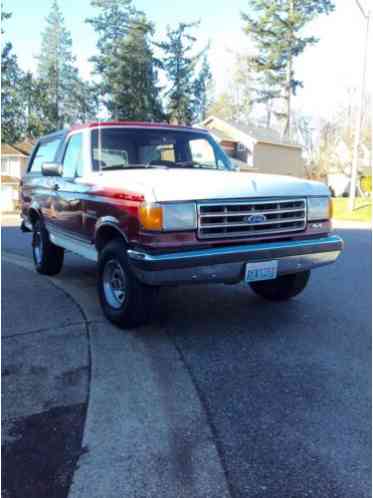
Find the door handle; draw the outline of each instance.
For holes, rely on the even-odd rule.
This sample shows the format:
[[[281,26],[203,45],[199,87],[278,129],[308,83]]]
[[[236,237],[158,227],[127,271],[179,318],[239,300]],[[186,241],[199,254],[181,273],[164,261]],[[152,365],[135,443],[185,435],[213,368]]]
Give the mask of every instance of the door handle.
[[[59,186],[58,184],[54,184],[53,189],[53,190],[58,191],[60,187]]]

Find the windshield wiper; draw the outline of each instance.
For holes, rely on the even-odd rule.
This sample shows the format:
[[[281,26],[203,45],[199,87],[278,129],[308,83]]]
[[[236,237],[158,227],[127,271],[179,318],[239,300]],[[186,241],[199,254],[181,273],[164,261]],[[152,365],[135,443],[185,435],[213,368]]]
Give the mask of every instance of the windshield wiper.
[[[215,169],[213,168],[212,168],[208,165],[201,163],[200,163],[193,161],[178,161],[180,162],[176,162],[175,165],[176,167],[185,168],[189,168],[208,169]]]
[[[102,166],[101,171],[120,170],[139,169],[160,168],[164,168],[167,166],[157,165],[137,164],[132,164],[134,165],[130,165],[122,166],[121,165],[115,166],[109,166],[103,167]]]

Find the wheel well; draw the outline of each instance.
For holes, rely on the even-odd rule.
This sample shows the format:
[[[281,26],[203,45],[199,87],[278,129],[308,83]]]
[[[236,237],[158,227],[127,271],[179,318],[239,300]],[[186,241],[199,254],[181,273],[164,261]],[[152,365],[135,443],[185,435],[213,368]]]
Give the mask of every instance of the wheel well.
[[[32,208],[29,210],[28,217],[33,226],[40,217],[40,215],[37,210],[36,210]]]
[[[102,250],[107,243],[114,239],[121,239],[125,244],[126,241],[124,236],[119,229],[111,225],[104,225],[98,229],[96,234],[95,241],[95,245],[98,252]]]

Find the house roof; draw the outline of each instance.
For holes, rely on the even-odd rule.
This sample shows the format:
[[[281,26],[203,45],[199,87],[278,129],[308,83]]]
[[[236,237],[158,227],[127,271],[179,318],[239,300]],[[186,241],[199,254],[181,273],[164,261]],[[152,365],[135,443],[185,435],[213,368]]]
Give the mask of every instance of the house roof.
[[[218,131],[222,132],[219,128],[219,122],[223,125],[227,126],[228,128],[236,130],[246,135],[257,142],[269,143],[269,144],[293,147],[302,148],[302,146],[294,142],[285,139],[281,137],[280,133],[273,129],[255,125],[253,124],[244,124],[239,122],[227,121],[221,119],[214,116],[210,116],[201,123],[202,126],[208,126],[209,130],[214,134]],[[226,137],[225,140],[235,140],[234,137],[229,137],[229,132],[226,128],[223,132]]]
[[[19,156],[25,156],[27,155],[17,149],[13,146],[5,143],[2,143],[1,146],[1,154],[2,156],[6,155]]]
[[[35,142],[23,141],[24,142],[20,142],[13,145],[13,147],[21,152],[26,155],[30,155],[33,148],[35,144]]]
[[[217,129],[213,127],[209,129],[209,132],[213,135],[220,141],[234,141],[232,138],[232,137],[218,129]]]
[[[259,141],[281,142],[281,135],[277,131],[270,128],[266,128],[261,126],[257,126],[253,124],[248,125],[238,122],[229,121],[228,124],[233,127],[237,129]]]
[[[25,157],[29,156],[34,145],[33,143],[29,142],[22,142],[15,144],[11,145],[6,143],[2,143],[1,146],[1,155],[4,156],[8,155]]]

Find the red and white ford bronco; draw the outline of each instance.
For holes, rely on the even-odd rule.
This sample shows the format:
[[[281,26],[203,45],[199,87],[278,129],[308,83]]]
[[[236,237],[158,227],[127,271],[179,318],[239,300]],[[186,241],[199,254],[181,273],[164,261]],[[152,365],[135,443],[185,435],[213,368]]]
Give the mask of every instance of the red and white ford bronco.
[[[331,233],[331,206],[329,189],[321,183],[283,176],[237,172],[224,152],[206,130],[172,125],[136,122],[107,122],[81,125],[46,136],[39,140],[32,153],[22,187],[22,229],[33,231],[33,256],[37,272],[48,275],[57,274],[62,268],[65,249],[98,263],[98,291],[103,310],[108,319],[123,327],[136,326],[147,318],[154,293],[158,286],[212,282],[233,284],[245,281],[258,294],[269,300],[286,300],[299,294],[306,286],[312,269],[335,261],[344,246],[341,237]]]

